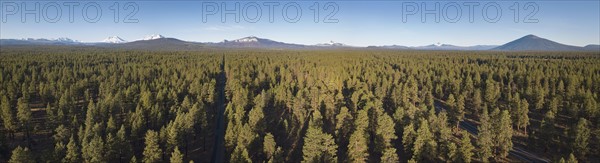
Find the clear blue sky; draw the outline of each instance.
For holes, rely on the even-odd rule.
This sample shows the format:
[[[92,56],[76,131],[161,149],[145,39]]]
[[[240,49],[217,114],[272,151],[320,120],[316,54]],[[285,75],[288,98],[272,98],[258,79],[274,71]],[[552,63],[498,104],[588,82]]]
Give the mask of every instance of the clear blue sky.
[[[226,39],[230,40],[252,35],[289,43],[312,44],[334,41],[357,46],[380,45],[399,45],[416,46],[440,43],[459,45],[500,45],[528,34],[532,34],[565,44],[581,46],[589,44],[600,44],[600,0],[580,1],[553,0],[547,1],[531,1],[530,5],[523,1],[396,1],[392,0],[374,1],[353,0],[345,1],[312,1],[308,0],[292,1],[196,1],[192,0],[174,1],[152,0],[140,1],[85,1],[74,7],[73,22],[69,22],[69,7],[63,4],[71,1],[8,1],[2,0],[0,4],[1,17],[0,38],[51,38],[66,37],[86,42],[98,42],[109,36],[117,36],[130,41],[142,38],[146,35],[157,34],[189,41],[208,42],[217,42]],[[227,19],[225,23],[221,22],[221,14],[207,15],[206,9],[207,21],[203,22],[203,8],[216,4],[221,12],[223,2],[228,9],[233,9],[236,2],[240,4],[239,13],[248,13],[249,20],[257,13],[254,5],[258,4],[262,9],[260,21],[253,23],[245,20],[242,15],[240,22],[234,22],[234,15],[225,15]],[[287,22],[282,13],[285,4],[298,4],[302,11],[302,17],[295,23]],[[102,10],[102,15],[95,24],[84,20],[82,10],[88,4],[88,17],[92,18],[96,15],[94,8],[89,6],[90,2],[97,3]],[[22,22],[22,10],[14,11],[14,5],[22,9],[24,3],[28,10],[35,10],[35,4],[39,2],[38,14],[42,13],[39,24],[35,22],[33,14],[25,14],[26,22]],[[439,24],[434,21],[434,15],[426,15],[426,23],[421,22],[421,14],[423,5],[430,10],[435,9],[435,2],[440,4],[439,10],[434,12],[441,16]],[[133,17],[140,22],[134,23],[124,23],[122,19],[132,11],[133,7],[124,9],[125,2],[134,2],[139,10]],[[487,12],[490,19],[496,16],[495,3],[502,10],[500,19],[494,23],[486,21],[483,16],[484,6],[489,6]],[[338,23],[326,23],[322,21],[336,6],[338,11],[332,18],[337,19]],[[263,2],[276,2],[273,18],[274,23],[269,21],[269,8]],[[311,7],[316,2],[320,3],[319,22],[313,22],[314,12]],[[474,7],[473,22],[469,21],[469,9],[465,2],[476,2],[480,4]],[[119,23],[114,23],[114,10],[110,9],[115,2],[119,2]],[[407,19],[403,21],[403,17],[414,5],[420,9],[413,15],[407,15]],[[517,23],[514,22],[515,9],[513,4],[519,2],[519,18]],[[525,23],[524,18],[534,12],[532,19],[537,19],[537,23]],[[294,7],[288,7],[288,17],[293,18],[296,14]],[[56,5],[61,8],[61,19],[51,20],[57,15]],[[457,16],[456,4],[461,8],[461,18],[452,20]],[[326,2],[333,2],[329,7],[325,10]]]

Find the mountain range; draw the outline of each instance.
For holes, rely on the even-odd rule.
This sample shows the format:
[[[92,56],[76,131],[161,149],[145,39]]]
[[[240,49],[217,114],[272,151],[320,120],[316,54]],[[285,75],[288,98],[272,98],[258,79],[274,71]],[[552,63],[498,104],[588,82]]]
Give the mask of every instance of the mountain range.
[[[344,48],[348,49],[361,48],[366,48],[362,47],[352,46],[332,41],[325,43],[311,45],[307,45],[281,42],[268,39],[251,36],[233,40],[225,40],[221,42],[204,42],[206,43],[185,41],[174,38],[170,38],[157,34],[153,34],[134,41],[129,42],[117,36],[111,36],[99,42],[81,42],[67,38],[49,39],[0,39],[0,45],[4,46],[13,45],[71,45],[94,46],[113,48],[135,49],[158,50],[197,50],[210,47],[219,48],[253,48],[276,49],[335,49]],[[476,50],[511,51],[600,51],[600,45],[589,45],[582,47],[563,44],[533,35],[527,35],[499,46],[493,45],[458,46],[438,43],[424,46],[410,46],[394,45],[372,46],[365,47],[370,49],[412,50],[457,50],[461,51]]]
[[[534,51],[538,50],[551,51],[575,51],[586,50],[586,48],[582,47],[567,45],[559,43],[533,35],[527,35],[518,39],[492,49],[492,50],[496,50],[515,51],[515,50],[522,51]]]

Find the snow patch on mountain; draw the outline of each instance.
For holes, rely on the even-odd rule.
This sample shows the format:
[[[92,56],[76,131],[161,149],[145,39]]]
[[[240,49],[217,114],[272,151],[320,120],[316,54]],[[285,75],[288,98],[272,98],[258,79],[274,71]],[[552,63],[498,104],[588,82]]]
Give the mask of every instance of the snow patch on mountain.
[[[154,34],[146,36],[142,39],[140,40],[153,40],[158,39],[165,38],[165,37],[159,34]]]
[[[259,41],[257,37],[253,36],[248,36],[250,37],[246,37],[239,39],[231,41],[234,42],[238,42],[242,43],[243,42],[257,42]]]
[[[102,41],[102,42],[107,43],[124,43],[128,42],[126,41],[121,38],[117,36],[111,36],[107,38]]]
[[[318,44],[315,45],[318,46],[348,46],[346,45],[345,44],[332,41],[330,41],[330,42]]]

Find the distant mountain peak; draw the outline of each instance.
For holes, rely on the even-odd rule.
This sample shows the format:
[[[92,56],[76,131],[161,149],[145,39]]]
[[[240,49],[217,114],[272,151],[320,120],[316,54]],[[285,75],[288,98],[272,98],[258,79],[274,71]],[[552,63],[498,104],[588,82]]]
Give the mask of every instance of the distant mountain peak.
[[[541,38],[535,35],[531,34],[527,35],[521,38],[535,39],[541,39]]]
[[[55,39],[55,41],[64,42],[79,42],[79,41],[64,37],[60,37],[60,38]]]
[[[249,36],[247,37],[246,37],[234,40],[231,42],[259,42],[259,39],[261,39],[255,36]]]
[[[102,42],[107,43],[124,43],[128,41],[126,41],[121,38],[117,36],[109,36],[109,37],[103,40]]]
[[[72,43],[78,43],[81,41],[71,39],[66,37],[61,37],[54,39],[38,38],[39,39],[31,38],[23,38],[20,40],[31,41],[51,41],[55,42]]]
[[[335,42],[332,40],[328,41],[330,42],[325,43],[317,44],[317,46],[348,46],[342,43],[336,42]]]
[[[543,38],[531,34],[522,37],[513,41],[507,43],[501,46],[497,47],[491,50],[498,50],[519,51],[576,51],[583,50],[583,48],[569,45],[562,44],[560,43]]]
[[[141,40],[153,40],[158,39],[165,38],[165,37],[159,34],[154,34],[146,36]]]

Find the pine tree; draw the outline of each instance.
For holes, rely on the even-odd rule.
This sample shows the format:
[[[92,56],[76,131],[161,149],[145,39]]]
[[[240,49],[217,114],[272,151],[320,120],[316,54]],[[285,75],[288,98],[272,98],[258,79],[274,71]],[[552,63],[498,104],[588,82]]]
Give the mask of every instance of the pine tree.
[[[333,138],[330,134],[323,133],[321,129],[317,126],[310,126],[308,129],[306,134],[304,138],[304,145],[302,150],[303,154],[303,162],[337,162],[337,158],[336,154],[337,150],[337,146]]]
[[[106,137],[106,141],[105,145],[106,151],[106,160],[109,161],[117,160],[119,157],[119,152],[118,154],[119,149],[119,145],[116,138],[113,133],[108,133],[108,134]]]
[[[405,150],[405,153],[412,153],[413,148],[414,139],[416,136],[416,131],[415,131],[413,123],[410,123],[404,127],[403,130],[402,143]]]
[[[347,107],[343,107],[339,109],[341,110],[340,111],[336,116],[336,123],[335,132],[337,139],[338,137],[338,142],[342,140],[342,139],[346,139],[347,140],[348,135],[351,130],[351,126],[352,122],[351,119],[352,117]]]
[[[366,132],[366,129],[368,125],[369,120],[368,119],[368,113],[366,109],[358,111],[357,117],[354,122],[355,129],[354,130],[350,137],[348,147],[348,157],[350,162],[366,162],[369,155],[368,150],[368,136]]]
[[[551,111],[555,114],[559,112],[559,106],[561,101],[562,100],[558,98],[560,97],[555,97],[548,103],[548,107],[549,111]]]
[[[180,152],[178,147],[175,147],[173,152],[171,154],[170,162],[173,163],[183,163],[183,154]]]
[[[465,113],[465,98],[463,94],[459,95],[457,100],[455,109],[454,114],[456,124],[456,128],[459,128],[459,125],[462,120],[463,120]]]
[[[276,150],[276,143],[274,139],[274,136],[270,133],[266,133],[263,140],[263,151],[265,154],[267,160],[270,160],[273,156]]]
[[[537,145],[545,147],[545,150],[548,150],[550,147],[555,145],[554,141],[557,134],[557,131],[554,125],[555,121],[555,117],[554,113],[550,110],[546,112],[546,113],[540,124],[540,130],[536,132],[536,135],[538,135]]]
[[[118,156],[117,156],[120,163],[122,158],[128,158],[129,154],[132,153],[131,145],[129,144],[124,125],[121,125],[120,129],[119,130],[116,135],[116,139],[118,151]]]
[[[381,157],[381,162],[384,163],[395,163],[399,162],[399,158],[394,147],[388,147],[383,151],[383,155]]]
[[[495,105],[497,100],[498,100],[500,91],[496,83],[492,78],[493,74],[489,74],[488,78],[487,76],[485,87],[486,85],[485,92],[485,101],[492,105]]]
[[[19,121],[23,129],[26,133],[27,138],[30,138],[31,126],[30,122],[32,118],[32,114],[28,103],[28,100],[22,97],[18,99],[18,103],[17,118]]]
[[[526,99],[522,99],[519,106],[521,107],[516,111],[519,112],[515,115],[519,116],[517,118],[517,128],[524,128],[524,131],[526,135],[527,133],[527,126],[530,124],[528,115],[529,111],[529,104]]]
[[[329,134],[323,133],[322,129],[323,121],[322,116],[318,110],[314,110],[313,114],[309,123],[309,127],[304,138],[303,155],[303,162],[328,162],[337,161],[336,150],[337,152],[337,146],[334,141],[332,136]]]
[[[391,142],[393,139],[397,139],[397,137],[395,133],[395,124],[393,120],[390,116],[383,112],[377,119],[377,125],[376,134],[378,139],[379,148],[382,150],[392,145]]]
[[[430,130],[428,123],[425,119],[421,119],[417,132],[414,144],[413,151],[413,155],[412,159],[419,161],[423,158],[426,158],[431,160],[435,158],[437,153],[436,151],[437,147],[437,143],[434,139],[434,135],[433,134]]]
[[[589,117],[591,119],[596,118],[598,115],[600,111],[600,109],[599,109],[596,101],[593,94],[590,90],[587,90],[585,94],[584,95],[583,106],[582,106],[588,118]]]
[[[264,117],[263,108],[261,107],[256,107],[251,110],[250,111],[248,115],[248,123],[251,127],[252,125],[254,130],[256,133],[262,134],[266,128],[265,123],[263,119]]]
[[[268,161],[269,163],[273,163],[284,162],[284,158],[282,149],[280,148],[282,147],[277,147],[277,148],[274,153],[272,157]]]
[[[545,100],[545,91],[543,91],[541,86],[538,86],[538,90],[536,95],[538,96],[535,99],[535,109],[539,110],[543,109],[544,104]]]
[[[145,147],[143,153],[144,159],[143,157],[143,162],[148,163],[152,163],[161,161],[160,160],[162,155],[162,151],[160,147],[159,146],[159,138],[158,133],[152,130],[148,130],[145,137]]]
[[[472,101],[472,106],[473,106],[476,113],[476,114],[480,114],[483,101],[482,100],[481,91],[478,89],[476,89],[473,94],[473,97],[471,101]]]
[[[84,152],[84,158],[86,162],[106,162],[106,152],[105,145],[101,137],[99,136],[94,136],[85,149]],[[85,156],[89,156],[87,157],[85,157]]]
[[[512,129],[512,122],[508,110],[505,110],[496,116],[499,116],[494,119],[496,119],[500,121],[498,123],[494,123],[495,127],[494,127],[496,151],[496,156],[500,158],[505,158],[509,153],[513,146],[512,139],[513,132]]]
[[[569,156],[569,159],[568,157],[567,163],[578,163],[578,161],[572,152]]]
[[[54,153],[53,160],[51,161],[58,162],[63,158],[64,158],[66,152],[66,148],[64,144],[61,142],[57,142],[55,145],[54,151],[53,155]]]
[[[584,158],[587,153],[589,149],[588,148],[589,140],[591,133],[588,123],[588,121],[584,118],[580,118],[578,122],[574,128],[573,134],[571,140],[571,148],[574,153],[580,158]]]
[[[35,162],[31,155],[31,153],[29,149],[27,148],[23,148],[19,146],[13,150],[12,153],[10,160],[7,162],[12,163],[33,163]]]
[[[471,143],[470,134],[465,131],[464,131],[461,133],[462,137],[460,144],[460,153],[461,162],[463,162],[467,163],[471,162],[471,158],[473,155],[474,147]]]
[[[1,103],[0,105],[2,113],[1,115],[3,122],[4,126],[8,133],[10,138],[12,138],[14,137],[14,133],[17,129],[18,128],[14,113],[11,107],[10,101],[9,100],[6,95],[2,95]]]
[[[456,106],[456,100],[454,95],[452,94],[451,93],[446,101],[446,105],[447,104],[450,110],[454,110]]]
[[[457,161],[459,152],[457,148],[458,148],[454,142],[446,142],[445,145],[446,146],[444,150],[447,150],[443,152],[447,153],[446,154],[446,161],[450,162],[453,161]]]
[[[133,155],[129,162],[132,163],[138,163],[137,158],[136,159],[135,155]]]
[[[73,136],[71,136],[67,145],[67,150],[66,155],[63,159],[62,161],[65,162],[72,163],[76,162],[80,162],[81,159],[80,154],[79,148],[75,139]]]
[[[235,163],[251,163],[252,161],[250,158],[247,150],[246,147],[241,144],[238,143],[238,144],[233,151],[231,155],[230,162]]]
[[[478,137],[477,142],[476,142],[479,147],[479,151],[478,154],[480,159],[484,162],[488,162],[490,157],[492,157],[493,138],[492,127],[488,113],[487,109],[484,107],[483,113],[480,117],[480,124],[478,127]]]

